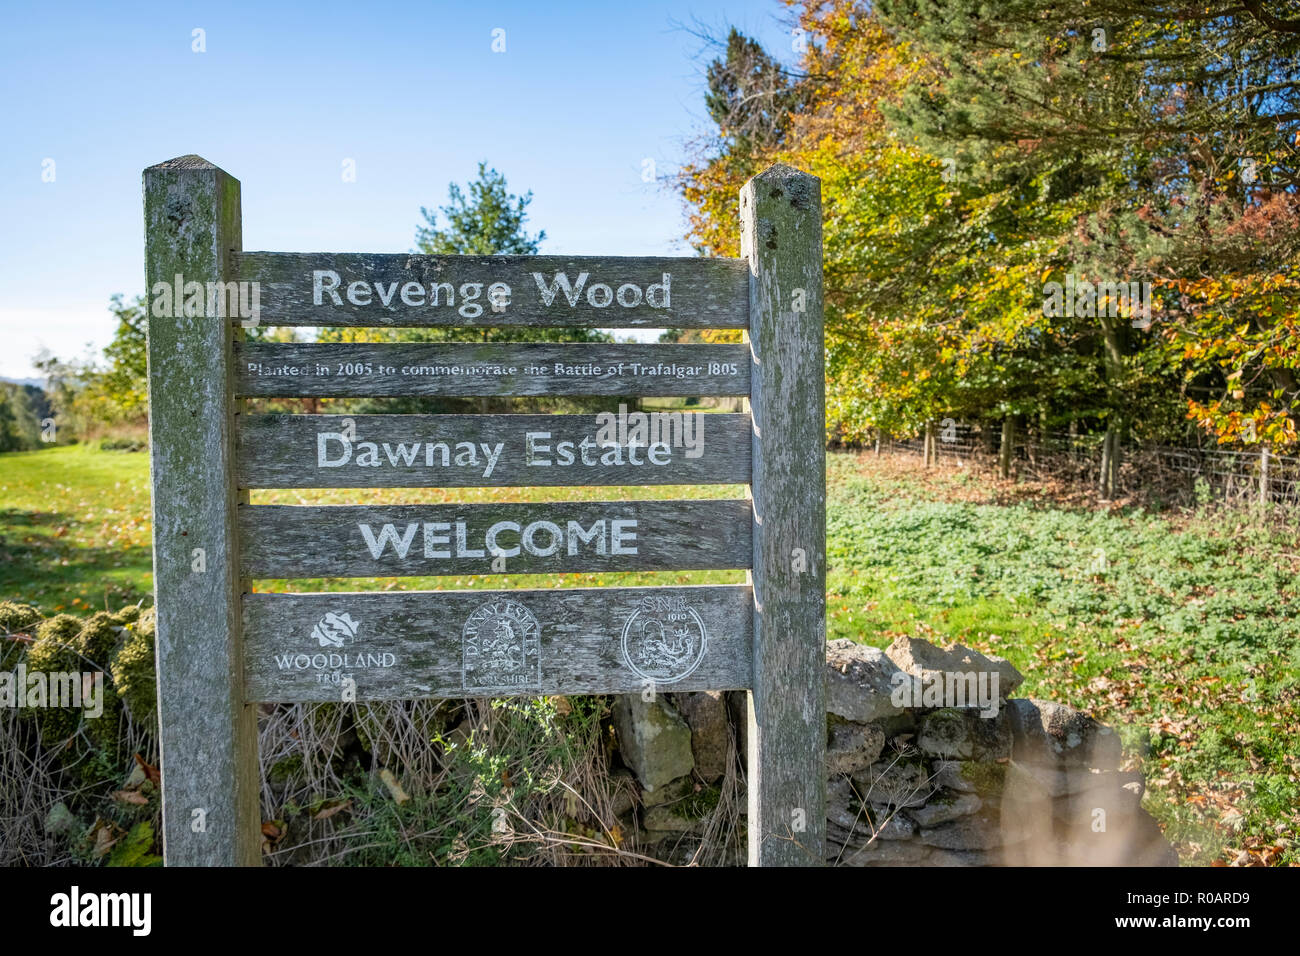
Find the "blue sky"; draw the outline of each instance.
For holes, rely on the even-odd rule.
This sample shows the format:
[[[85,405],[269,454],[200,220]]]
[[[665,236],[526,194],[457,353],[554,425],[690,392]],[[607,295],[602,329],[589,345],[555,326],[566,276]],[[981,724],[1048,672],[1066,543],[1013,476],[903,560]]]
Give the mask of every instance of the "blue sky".
[[[705,128],[704,73],[710,54],[692,28],[723,35],[732,23],[787,61],[793,58],[787,10],[776,0],[670,0],[666,2],[462,2],[274,3],[64,3],[10,5],[0,43],[4,148],[0,149],[0,342],[0,377],[34,377],[31,358],[43,346],[66,358],[106,344],[113,329],[106,302],[115,291],[131,296],[143,289],[141,174],[143,167],[186,153],[198,153],[241,180],[246,250],[403,252],[411,249],[420,206],[442,206],[449,182],[470,180],[483,159],[506,175],[513,192],[532,190],[531,231],[546,229],[543,252],[557,254],[689,255],[681,200],[663,184],[642,182],[643,160],[652,159],[661,178],[682,163],[688,141]],[[202,28],[207,52],[193,52],[193,29]],[[504,29],[505,53],[491,51],[496,28]],[[356,182],[343,182],[346,159],[355,161]],[[53,160],[54,182],[41,181],[46,159]]]

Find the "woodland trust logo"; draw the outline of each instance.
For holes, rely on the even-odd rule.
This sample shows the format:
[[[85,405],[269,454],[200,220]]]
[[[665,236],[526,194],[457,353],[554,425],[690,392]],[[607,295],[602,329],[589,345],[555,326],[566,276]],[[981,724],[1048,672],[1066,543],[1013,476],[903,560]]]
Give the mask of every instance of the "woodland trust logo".
[[[391,651],[376,652],[350,649],[357,644],[360,625],[348,612],[329,611],[312,628],[310,636],[317,648],[331,648],[325,651],[278,654],[272,656],[280,671],[315,671],[317,683],[341,684],[353,677],[350,668],[390,668],[396,664],[396,656]]]
[[[316,638],[321,647],[343,647],[345,640],[349,643],[355,643],[358,627],[358,623],[352,619],[349,613],[345,612],[341,615],[334,612],[329,612],[317,623],[312,632],[312,637]]]

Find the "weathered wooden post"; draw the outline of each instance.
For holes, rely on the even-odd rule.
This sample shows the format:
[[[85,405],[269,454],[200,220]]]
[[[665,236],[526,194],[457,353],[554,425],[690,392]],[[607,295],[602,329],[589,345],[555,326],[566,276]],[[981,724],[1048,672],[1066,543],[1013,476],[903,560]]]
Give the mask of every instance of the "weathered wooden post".
[[[819,179],[779,164],[751,179],[741,190],[742,253],[750,268],[751,407],[753,422],[753,688],[749,696],[748,761],[750,865],[820,865],[823,861],[826,823],[825,598],[825,448],[821,198]]]
[[[157,625],[156,649],[165,862],[170,865],[256,865],[260,860],[255,708],[244,703],[241,673],[239,563],[234,521],[236,502],[232,442],[235,401],[231,367],[234,324],[214,308],[216,285],[234,279],[233,258],[241,249],[240,183],[198,156],[189,155],[144,170],[154,572]]]

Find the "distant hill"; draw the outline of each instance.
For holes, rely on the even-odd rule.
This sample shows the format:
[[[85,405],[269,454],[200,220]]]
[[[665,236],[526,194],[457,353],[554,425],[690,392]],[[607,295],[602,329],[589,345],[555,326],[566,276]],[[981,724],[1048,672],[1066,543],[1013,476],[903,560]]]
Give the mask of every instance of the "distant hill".
[[[6,382],[43,390],[45,383],[44,379],[28,378],[21,379],[9,378],[0,376],[0,382]]]

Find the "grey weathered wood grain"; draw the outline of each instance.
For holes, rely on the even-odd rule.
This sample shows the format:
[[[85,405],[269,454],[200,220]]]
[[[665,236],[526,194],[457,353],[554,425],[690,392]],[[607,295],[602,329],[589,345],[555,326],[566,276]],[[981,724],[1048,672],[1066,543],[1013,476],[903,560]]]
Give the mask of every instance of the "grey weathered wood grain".
[[[238,509],[244,573],[256,578],[409,576],[492,573],[493,555],[485,533],[498,522],[512,522],[517,530],[505,529],[493,540],[504,556],[504,573],[734,569],[748,568],[753,560],[749,502],[717,500],[365,506],[296,506],[250,505]],[[531,553],[521,545],[522,529],[539,520],[553,523],[565,534],[556,554]],[[622,547],[637,553],[614,553],[614,521],[636,521],[622,530],[637,537],[619,539]],[[569,522],[578,522],[587,533],[600,521],[605,522],[600,534],[587,543],[570,533]],[[545,552],[556,536],[544,527],[530,537],[534,548]],[[460,543],[458,524],[464,522],[464,543]],[[385,525],[393,525],[389,538],[383,539]],[[398,542],[404,542],[405,556],[398,554]]]
[[[626,448],[607,465],[600,460],[608,451],[594,445],[603,421],[592,415],[244,415],[237,422],[236,468],[240,485],[246,488],[304,488],[585,486],[749,483],[751,475],[751,427],[749,414],[691,413],[657,421],[658,436],[685,438],[686,444],[656,450],[652,458],[645,447]],[[469,465],[464,442],[497,453],[497,461],[489,468],[480,452],[478,464]],[[367,450],[363,442],[375,444],[378,465],[356,463]],[[691,458],[689,445],[697,447],[701,454]],[[407,460],[409,449],[416,444],[419,450]]]
[[[826,820],[824,755],[827,733],[823,677],[825,657],[825,537],[824,370],[820,180],[785,165],[775,165],[749,181],[741,190],[742,252],[750,266],[750,342],[753,353],[751,408],[754,422],[753,480],[754,536],[754,677],[748,729],[750,863],[757,865],[819,865],[823,859]]]
[[[232,325],[218,317],[151,315],[147,326],[153,521],[154,582],[157,617],[156,658],[161,757],[164,860],[169,865],[257,865],[260,861],[259,783],[255,711],[243,703],[237,546],[233,517],[237,497],[233,483],[231,418],[235,408],[231,371]],[[198,156],[184,156],[144,170],[147,287],[173,282],[175,276],[204,283],[232,278],[231,258],[241,246],[240,183]],[[196,560],[195,549],[202,549],[202,570]]]
[[[427,592],[349,592],[245,595],[246,684],[249,701],[290,702],[340,701],[346,678],[351,678],[356,700],[602,694],[746,688],[750,683],[752,597],[747,585],[722,586]],[[486,607],[489,626],[500,603],[512,601],[514,621],[527,620],[526,630],[536,643],[514,656],[519,667],[504,663],[491,671],[465,666],[465,632],[472,615]],[[657,633],[667,620],[666,605],[694,610],[671,624],[682,629],[680,663],[653,669],[638,654],[647,633]],[[329,614],[348,617],[345,627],[325,627],[321,633],[342,643],[322,645],[315,628]]]
[[[525,343],[448,344],[413,343],[275,343],[242,345],[236,350],[238,394],[245,396],[280,397],[527,396],[741,396],[749,393],[748,349],[735,345],[657,344],[635,345]]]
[[[238,257],[239,279],[260,282],[261,324],[291,326],[579,326],[609,328],[743,328],[747,325],[748,285],[744,263],[735,259],[674,257],[444,256],[401,254],[247,252]],[[600,308],[587,298],[596,284],[605,284],[615,297],[626,283],[640,289],[639,305],[623,306],[617,298]],[[575,302],[559,289],[547,306],[534,274],[538,274],[549,291],[558,272],[567,276]],[[664,273],[670,274],[668,308],[652,307],[645,299],[650,286],[662,284]],[[493,283],[505,283],[510,289],[508,302],[498,300],[502,311],[494,311],[488,292]],[[325,288],[335,280],[323,276],[318,296],[313,276],[318,269],[338,274],[338,304]],[[438,305],[432,305],[431,285],[450,282],[452,295],[439,288]],[[366,283],[350,298],[347,292],[354,282]],[[628,288],[621,301],[631,303],[637,296]],[[476,295],[471,285],[479,285],[476,299],[467,305],[466,297]],[[607,294],[595,292],[594,302],[604,302]],[[424,293],[418,296],[409,283],[419,284]],[[581,287],[578,283],[583,272],[588,276]]]

